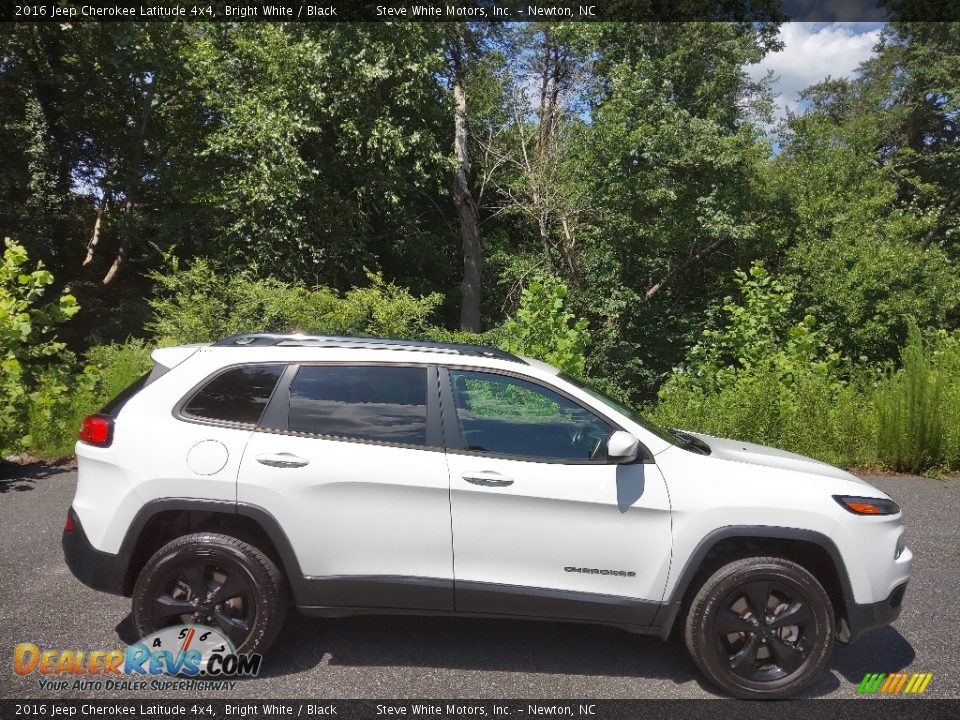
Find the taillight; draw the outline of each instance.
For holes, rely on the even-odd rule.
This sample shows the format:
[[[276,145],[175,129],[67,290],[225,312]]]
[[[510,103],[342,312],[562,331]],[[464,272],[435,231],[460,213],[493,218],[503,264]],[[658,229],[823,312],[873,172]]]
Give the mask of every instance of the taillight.
[[[84,418],[81,430],[78,435],[79,440],[88,444],[101,447],[105,447],[109,446],[112,440],[113,426],[113,421],[111,418],[99,415],[92,415]]]
[[[74,531],[74,524],[72,516],[70,512],[68,512],[66,518],[64,527],[64,531],[68,533]]]

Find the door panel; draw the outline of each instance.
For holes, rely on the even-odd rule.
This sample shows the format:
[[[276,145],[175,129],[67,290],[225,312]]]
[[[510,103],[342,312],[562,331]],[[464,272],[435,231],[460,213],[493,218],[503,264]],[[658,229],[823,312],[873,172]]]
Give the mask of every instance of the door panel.
[[[640,464],[599,466],[550,464],[452,454],[447,455],[450,466],[456,582],[502,583],[506,585],[625,596],[660,602],[670,561],[670,510],[665,485],[656,465]],[[512,484],[492,487],[471,483],[463,477],[494,473],[513,480]],[[458,592],[458,610],[475,609],[461,606]]]
[[[436,373],[430,368],[330,365],[296,367],[278,390],[265,416],[267,425],[253,433],[240,466],[237,500],[269,509],[289,537],[303,573],[311,579],[320,606],[385,607],[452,610],[452,555],[447,464],[438,440],[434,442],[428,418],[438,411]]]
[[[670,558],[670,505],[665,483],[656,465],[640,463],[616,465],[594,458],[598,432],[616,429],[584,408],[570,409],[571,399],[523,380],[518,389],[506,386],[518,382],[508,376],[493,377],[488,386],[483,373],[451,371],[446,401],[452,400],[467,422],[446,426],[447,434],[458,433],[452,444],[476,448],[477,438],[483,436],[483,449],[448,450],[447,459],[450,468],[457,610],[475,612],[506,612],[644,623],[651,619],[649,611],[662,599]],[[532,457],[509,457],[520,451]],[[489,426],[476,433],[478,422]],[[574,431],[564,431],[569,422],[574,424]],[[528,393],[540,394],[540,398],[523,397]],[[534,458],[541,451],[550,457]]]
[[[240,468],[237,501],[268,508],[287,534],[304,574],[317,579],[316,586],[322,591],[324,579],[342,581],[351,578],[365,578],[352,605],[391,606],[378,604],[377,577],[390,584],[397,576],[452,580],[452,566],[447,467],[442,452],[309,437],[300,437],[260,431],[251,436]],[[286,453],[309,461],[303,466],[279,466],[256,459]],[[319,604],[341,605],[344,598],[338,590],[337,597],[319,598]],[[451,601],[449,586],[444,600],[447,606]]]

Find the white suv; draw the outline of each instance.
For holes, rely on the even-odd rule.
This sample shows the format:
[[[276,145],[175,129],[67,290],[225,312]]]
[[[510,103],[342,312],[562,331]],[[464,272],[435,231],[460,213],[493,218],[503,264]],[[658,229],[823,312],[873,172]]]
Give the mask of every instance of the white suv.
[[[233,337],[211,345],[166,347],[153,352],[154,370],[86,421],[78,441],[79,481],[63,536],[66,561],[75,576],[91,587],[133,597],[133,617],[141,636],[186,621],[219,627],[244,651],[264,650],[280,631],[289,601],[302,612],[322,616],[404,612],[549,619],[607,624],[666,638],[677,625],[696,664],[711,681],[735,696],[754,698],[785,698],[812,680],[827,664],[835,638],[844,643],[897,617],[912,567],[899,507],[885,494],[845,471],[786,451],[653,426],[636,413],[543,363],[487,347],[396,340],[258,334]]]

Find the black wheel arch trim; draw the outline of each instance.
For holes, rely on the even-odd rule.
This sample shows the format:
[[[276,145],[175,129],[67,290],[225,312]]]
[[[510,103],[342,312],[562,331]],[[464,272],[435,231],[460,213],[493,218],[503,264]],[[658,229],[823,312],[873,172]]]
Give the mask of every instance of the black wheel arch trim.
[[[240,516],[254,521],[265,534],[277,551],[281,567],[297,605],[314,605],[313,589],[304,576],[291,542],[275,517],[261,506],[245,503],[184,498],[167,498],[150,501],[143,505],[132,520],[123,539],[117,559],[121,576],[126,578],[133,555],[144,528],[150,520],[159,513],[169,511],[198,511]]]
[[[845,562],[835,543],[827,535],[813,530],[776,526],[759,526],[737,525],[718,528],[704,536],[687,559],[677,578],[670,595],[661,605],[653,624],[661,628],[661,637],[667,638],[679,612],[690,585],[710,551],[720,542],[729,539],[751,539],[801,541],[816,545],[825,551],[831,559],[839,581],[843,604],[840,613],[850,626],[851,633],[855,638],[862,628],[853,627],[859,619],[855,600]]]

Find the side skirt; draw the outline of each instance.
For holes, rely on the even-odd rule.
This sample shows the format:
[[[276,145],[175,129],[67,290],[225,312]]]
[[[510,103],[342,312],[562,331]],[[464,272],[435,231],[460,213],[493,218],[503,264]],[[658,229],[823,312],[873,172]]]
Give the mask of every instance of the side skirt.
[[[613,627],[633,634],[654,635],[664,638],[664,628],[651,626],[629,625],[606,621],[544,617],[528,615],[455,611],[421,610],[386,608],[353,607],[300,606],[296,609],[305,616],[330,619],[365,616],[399,616],[514,620],[537,622],[568,623]]]
[[[662,635],[662,628],[654,624],[661,607],[661,603],[619,596],[487,583],[452,581],[442,579],[394,576],[305,577],[317,604],[299,606],[299,610],[306,615],[324,617],[341,617],[378,614],[505,618],[598,624],[618,627],[632,632]]]

